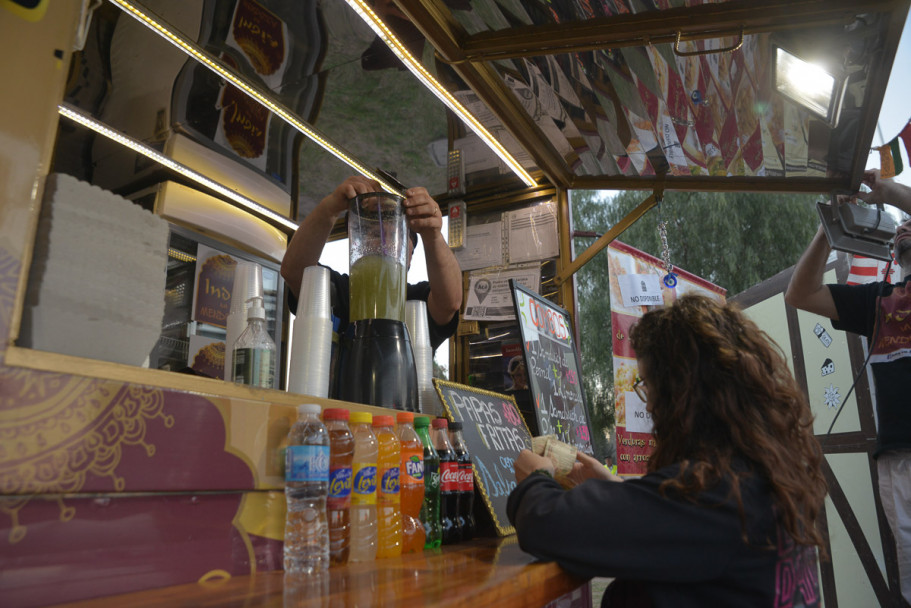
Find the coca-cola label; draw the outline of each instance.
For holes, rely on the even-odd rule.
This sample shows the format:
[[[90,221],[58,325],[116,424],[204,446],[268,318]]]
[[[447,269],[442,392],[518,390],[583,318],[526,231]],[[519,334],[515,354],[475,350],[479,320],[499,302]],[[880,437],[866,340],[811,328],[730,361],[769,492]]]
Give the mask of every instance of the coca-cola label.
[[[343,509],[349,507],[353,482],[352,467],[336,467],[330,469],[327,505],[328,509]]]
[[[441,476],[441,491],[446,492],[457,492],[460,488],[460,474],[457,462],[451,461],[449,462],[441,462],[440,466]]]
[[[377,469],[376,464],[358,463],[353,466],[353,476],[354,480],[352,486],[351,503],[354,505],[369,505],[376,504],[376,490],[377,486],[376,481]]]
[[[296,445],[286,448],[285,477],[286,481],[293,482],[329,482],[329,446]]]
[[[471,463],[463,463],[459,468],[459,487],[461,492],[473,492],[474,487],[473,484],[473,469]]]

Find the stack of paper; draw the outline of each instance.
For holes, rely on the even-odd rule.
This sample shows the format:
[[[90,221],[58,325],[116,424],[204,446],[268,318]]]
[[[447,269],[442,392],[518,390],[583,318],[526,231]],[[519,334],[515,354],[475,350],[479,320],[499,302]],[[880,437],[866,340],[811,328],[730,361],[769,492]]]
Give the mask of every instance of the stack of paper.
[[[23,318],[22,344],[35,349],[134,365],[143,365],[161,333],[167,264],[168,230],[167,222],[125,199],[64,174],[51,174],[47,179]]]

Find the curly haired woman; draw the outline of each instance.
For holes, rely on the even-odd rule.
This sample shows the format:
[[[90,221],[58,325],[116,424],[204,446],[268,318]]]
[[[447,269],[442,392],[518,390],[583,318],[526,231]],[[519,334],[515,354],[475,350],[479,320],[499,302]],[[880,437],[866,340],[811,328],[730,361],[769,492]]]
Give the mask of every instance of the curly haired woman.
[[[602,607],[631,606],[681,607],[728,606],[819,606],[816,549],[823,549],[823,539],[816,526],[827,488],[820,468],[822,451],[813,433],[811,411],[776,344],[739,310],[698,295],[681,296],[672,306],[647,312],[630,333],[641,373],[636,391],[645,397],[647,411],[651,414],[656,445],[645,476],[620,482],[593,458],[580,453],[571,476],[578,485],[565,492],[553,478],[552,461],[524,450],[514,463],[518,485],[510,494],[507,510],[523,550],[540,558],[555,561],[571,573],[588,577],[616,577],[602,599]]]

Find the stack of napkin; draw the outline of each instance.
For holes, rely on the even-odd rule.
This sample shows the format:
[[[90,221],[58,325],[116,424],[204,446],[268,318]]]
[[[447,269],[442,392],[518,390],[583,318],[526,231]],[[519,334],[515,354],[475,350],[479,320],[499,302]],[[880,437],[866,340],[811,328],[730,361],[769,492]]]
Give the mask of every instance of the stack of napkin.
[[[163,314],[169,231],[167,222],[128,200],[64,174],[48,175],[23,317],[22,345],[36,349],[133,365],[144,365],[160,334]]]

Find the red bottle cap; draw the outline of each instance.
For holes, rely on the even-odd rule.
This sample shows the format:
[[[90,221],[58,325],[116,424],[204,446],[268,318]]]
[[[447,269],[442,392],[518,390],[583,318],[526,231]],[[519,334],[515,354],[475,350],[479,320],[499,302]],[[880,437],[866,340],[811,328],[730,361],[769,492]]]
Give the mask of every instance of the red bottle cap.
[[[349,410],[341,408],[328,408],[323,411],[323,420],[349,420],[350,413]]]
[[[443,429],[448,428],[448,419],[439,417],[433,420],[432,423],[433,428],[438,429]]]
[[[396,417],[397,423],[413,423],[414,419],[414,414],[411,412],[399,412]]]
[[[377,415],[373,417],[373,427],[394,426],[394,420],[393,416],[389,415]]]

